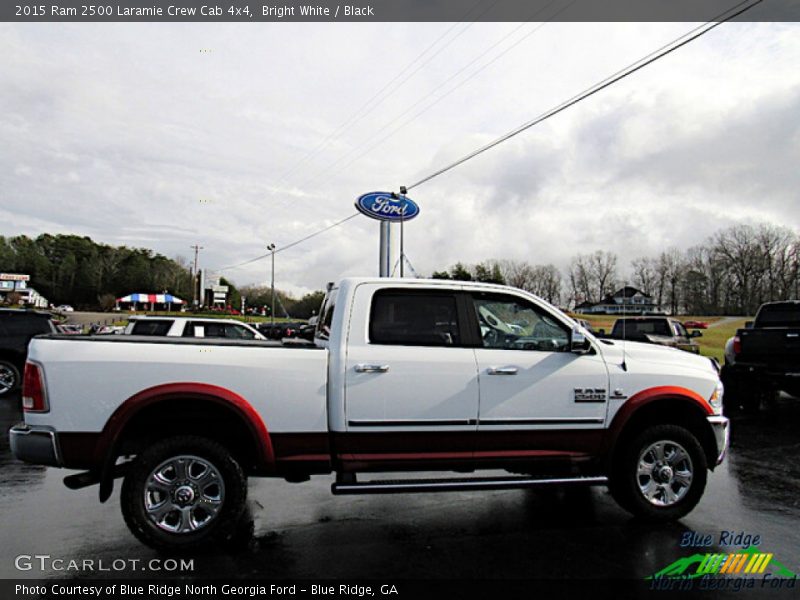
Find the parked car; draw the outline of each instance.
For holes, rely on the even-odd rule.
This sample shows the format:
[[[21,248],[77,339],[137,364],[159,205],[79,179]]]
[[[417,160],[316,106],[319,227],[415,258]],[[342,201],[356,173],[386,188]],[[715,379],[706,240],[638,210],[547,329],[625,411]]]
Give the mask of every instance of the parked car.
[[[257,324],[257,328],[267,339],[280,340],[280,339],[297,337],[302,328],[307,324],[297,321],[290,322],[273,322],[275,323],[266,322]]]
[[[723,460],[728,444],[728,419],[722,415],[722,387],[715,364],[709,359],[650,344],[597,339],[552,305],[520,289],[474,282],[368,278],[344,280],[328,289],[312,347],[286,347],[262,341],[130,336],[58,336],[34,338],[25,374],[26,421],[10,430],[12,454],[31,463],[85,470],[65,477],[66,486],[75,489],[98,484],[101,502],[110,498],[116,477],[124,477],[120,496],[124,520],[138,540],[155,548],[177,550],[214,546],[237,532],[247,500],[247,476],[265,476],[303,483],[313,475],[334,474],[333,494],[356,494],[507,489],[567,485],[606,485],[620,505],[635,515],[657,521],[681,519],[701,500],[708,472]],[[371,472],[456,472],[456,477],[361,480]],[[482,469],[502,469],[512,474],[463,476]],[[529,350],[520,339],[536,340]]]
[[[708,329],[708,322],[699,321],[695,320],[688,320],[683,322],[684,327],[687,329]]]
[[[56,325],[57,332],[69,335],[77,335],[83,333],[83,326],[79,324],[60,323]]]
[[[735,335],[727,341],[725,349],[725,360],[722,370],[722,377],[734,405],[749,411],[757,410],[763,400],[772,398],[779,390],[800,397],[800,301],[765,302],[759,309],[753,322],[746,323],[746,327],[738,330]]]
[[[72,306],[68,305],[61,305],[54,309],[58,312],[66,313],[70,312],[74,312],[74,308]]]
[[[699,346],[692,338],[701,337],[702,333],[696,330],[688,332],[682,323],[672,318],[652,316],[650,317],[634,317],[619,319],[614,324],[610,337],[616,339],[622,339],[657,344],[676,348],[697,354],[699,354]]]
[[[18,388],[21,383],[21,375],[28,353],[28,345],[33,336],[45,333],[56,333],[57,331],[49,313],[20,309],[0,309],[0,397],[4,396]]]
[[[125,334],[134,335],[179,337],[192,337],[266,340],[262,334],[250,325],[237,320],[212,318],[208,319],[188,317],[133,316],[124,331]]]

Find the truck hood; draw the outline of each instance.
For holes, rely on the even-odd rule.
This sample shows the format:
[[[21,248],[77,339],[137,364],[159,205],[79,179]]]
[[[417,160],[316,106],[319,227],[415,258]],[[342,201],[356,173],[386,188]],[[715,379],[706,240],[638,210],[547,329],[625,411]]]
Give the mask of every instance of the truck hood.
[[[661,365],[670,364],[683,368],[716,373],[716,369],[712,365],[711,359],[671,347],[640,342],[613,340],[604,340],[599,344],[607,361],[622,361],[623,355],[627,363],[639,362],[644,363],[657,363]]]

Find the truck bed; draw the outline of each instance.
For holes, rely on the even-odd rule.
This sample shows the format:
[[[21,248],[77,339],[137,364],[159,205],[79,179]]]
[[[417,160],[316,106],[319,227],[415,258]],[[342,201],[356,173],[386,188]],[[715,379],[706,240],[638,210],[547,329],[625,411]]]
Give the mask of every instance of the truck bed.
[[[186,383],[221,387],[240,396],[260,414],[266,416],[265,426],[272,432],[307,431],[326,431],[327,350],[313,346],[288,347],[272,341],[238,340],[119,335],[81,336],[50,335],[37,337],[28,359],[43,365],[50,401],[50,413],[28,413],[26,417],[29,424],[58,422],[60,431],[100,431],[117,408],[143,390],[176,383]]]

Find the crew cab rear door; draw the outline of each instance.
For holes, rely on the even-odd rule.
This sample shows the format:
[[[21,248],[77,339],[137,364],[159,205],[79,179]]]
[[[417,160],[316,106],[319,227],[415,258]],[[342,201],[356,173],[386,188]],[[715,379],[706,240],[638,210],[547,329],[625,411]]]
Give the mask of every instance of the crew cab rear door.
[[[479,421],[476,456],[499,451],[590,451],[600,439],[599,434],[604,428],[608,398],[608,372],[602,356],[594,349],[585,354],[577,354],[570,351],[571,328],[533,302],[523,297],[504,293],[488,293],[476,292],[472,295],[474,310],[473,323],[480,331],[481,346],[476,349],[480,386]]]
[[[343,459],[370,461],[434,460],[446,455],[453,460],[471,460],[478,410],[478,384],[474,348],[465,345],[462,330],[466,320],[466,297],[456,288],[429,288],[411,285],[386,288],[373,284],[362,284],[351,312],[368,318],[352,317],[348,337],[345,382],[345,423],[347,433],[337,443],[337,449],[344,454]]]

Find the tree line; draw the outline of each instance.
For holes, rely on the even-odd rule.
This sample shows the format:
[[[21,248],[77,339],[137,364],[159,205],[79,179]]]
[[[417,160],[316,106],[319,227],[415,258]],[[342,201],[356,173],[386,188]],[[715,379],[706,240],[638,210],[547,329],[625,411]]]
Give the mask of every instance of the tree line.
[[[540,265],[518,260],[492,260],[472,265],[458,263],[448,270],[433,272],[433,278],[472,280],[511,285],[531,292],[554,304],[572,308],[583,302],[596,303],[625,285],[631,285],[652,296],[657,304],[672,314],[737,315],[752,315],[763,302],[800,298],[800,235],[788,228],[761,223],[752,225],[737,225],[718,231],[703,243],[685,250],[672,247],[653,257],[634,257],[624,271],[617,254],[602,250],[573,256],[564,273],[551,264]]]
[[[170,259],[149,249],[99,244],[87,237],[72,235],[59,235],[43,234],[35,238],[24,236],[0,237],[0,271],[22,273],[32,276],[29,284],[54,304],[71,304],[83,308],[113,308],[115,298],[134,292],[161,293],[165,290],[182,298],[192,298],[192,276],[184,259]]]
[[[42,234],[33,239],[23,235],[8,237],[0,236],[0,272],[29,274],[31,278],[29,284],[53,304],[70,304],[79,308],[108,310],[114,307],[116,298],[132,293],[169,293],[190,302],[193,296],[191,267],[186,259],[179,256],[171,259],[145,248],[133,248],[96,243],[88,236]],[[307,318],[319,307],[324,292],[318,291],[298,299],[276,289],[277,306],[283,306],[292,317]],[[239,309],[242,295],[246,297],[248,305],[271,306],[271,289],[251,285],[240,289],[223,277],[219,283],[230,286],[228,304]]]

